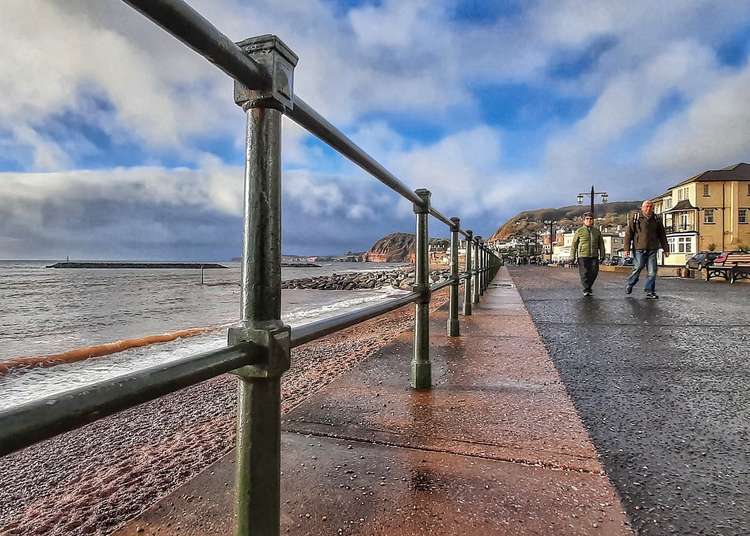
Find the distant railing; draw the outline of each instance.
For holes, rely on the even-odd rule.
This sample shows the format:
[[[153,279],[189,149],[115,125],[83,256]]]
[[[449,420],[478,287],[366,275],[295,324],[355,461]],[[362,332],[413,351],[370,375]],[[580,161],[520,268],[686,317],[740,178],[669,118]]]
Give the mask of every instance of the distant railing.
[[[429,351],[429,306],[431,293],[450,285],[448,336],[459,336],[459,284],[464,283],[463,315],[468,317],[500,265],[500,260],[472,230],[462,230],[459,218],[448,218],[432,206],[428,189],[411,190],[293,93],[293,72],[298,58],[277,36],[265,35],[234,43],[182,0],[123,0],[220,68],[235,80],[234,98],[247,114],[247,131],[241,288],[241,325],[229,329],[227,347],[182,359],[87,386],[0,412],[0,455],[4,455],[104,417],[227,372],[233,372],[239,379],[235,488],[236,536],[278,534],[280,517],[280,377],[290,366],[290,349],[411,303],[416,303],[414,349],[410,375],[411,387],[428,390],[432,384]],[[291,329],[281,321],[281,117],[283,113],[412,203],[416,218],[416,267],[414,288],[410,293],[386,302]],[[429,214],[450,227],[450,280],[429,286],[428,225]],[[459,233],[467,239],[465,272],[459,275],[458,256]]]

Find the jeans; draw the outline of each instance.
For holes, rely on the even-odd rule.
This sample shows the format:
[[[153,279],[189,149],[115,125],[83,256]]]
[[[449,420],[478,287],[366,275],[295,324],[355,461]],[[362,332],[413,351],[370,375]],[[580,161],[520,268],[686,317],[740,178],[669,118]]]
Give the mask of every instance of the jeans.
[[[579,274],[582,286],[584,291],[591,291],[592,286],[596,279],[597,278],[599,269],[598,258],[594,257],[578,257]]]
[[[627,280],[627,286],[632,287],[638,282],[640,273],[645,266],[647,269],[647,278],[644,287],[644,291],[653,293],[655,290],[655,286],[657,270],[657,250],[636,250],[634,253],[634,266],[632,271]]]

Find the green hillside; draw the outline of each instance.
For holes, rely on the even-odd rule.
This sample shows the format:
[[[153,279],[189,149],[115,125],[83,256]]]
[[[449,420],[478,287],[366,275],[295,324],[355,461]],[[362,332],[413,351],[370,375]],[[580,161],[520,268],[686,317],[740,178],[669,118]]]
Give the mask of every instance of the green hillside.
[[[557,222],[557,226],[572,227],[581,223],[580,219],[583,213],[589,210],[589,205],[576,205],[557,208],[546,208],[524,211],[514,216],[499,227],[489,240],[498,240],[502,241],[507,240],[516,235],[522,235],[541,230],[544,226],[543,221],[548,220]],[[602,218],[601,223],[606,226],[615,226],[619,224],[625,225],[627,221],[627,214],[639,209],[641,201],[624,201],[595,205],[596,218]]]

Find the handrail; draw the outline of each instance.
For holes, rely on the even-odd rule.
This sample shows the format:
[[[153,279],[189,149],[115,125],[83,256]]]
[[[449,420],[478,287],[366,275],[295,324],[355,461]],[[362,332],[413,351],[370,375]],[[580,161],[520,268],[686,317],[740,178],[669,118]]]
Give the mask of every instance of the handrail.
[[[266,72],[259,64],[244,54],[241,48],[183,0],[122,0],[184,43],[190,48],[208,60],[234,79],[250,87],[266,87],[270,81]]]
[[[450,279],[446,279],[446,280],[436,283],[430,286],[430,291],[432,292],[436,292],[452,284],[454,280]]]
[[[423,201],[416,194],[334,126],[326,120],[301,98],[295,95],[293,109],[286,111],[286,115],[303,127],[315,135],[369,173],[378,180],[405,198],[419,206],[423,206]]]
[[[430,207],[429,211],[431,215],[432,215],[436,218],[444,223],[450,227],[453,227],[453,223],[452,221],[437,210],[432,207]]]
[[[249,343],[242,344],[194,355],[99,382],[8,409],[0,411],[0,457],[40,441],[79,427],[107,416],[247,365],[253,364],[260,353],[258,348]]]
[[[418,292],[412,292],[398,298],[332,317],[309,323],[291,329],[290,344],[292,348],[305,344],[324,336],[376,317],[412,303],[421,298],[422,294]]]

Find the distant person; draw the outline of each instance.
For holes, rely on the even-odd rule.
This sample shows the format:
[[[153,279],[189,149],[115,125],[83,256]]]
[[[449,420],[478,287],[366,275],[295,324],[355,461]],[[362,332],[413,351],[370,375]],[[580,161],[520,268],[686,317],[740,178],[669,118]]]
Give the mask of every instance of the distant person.
[[[669,247],[664,227],[660,218],[654,215],[652,201],[643,201],[640,212],[635,213],[630,220],[624,237],[624,256],[628,257],[632,246],[634,257],[633,270],[627,279],[626,288],[626,293],[631,294],[633,288],[638,281],[642,268],[647,267],[647,277],[644,289],[647,299],[658,299],[655,288],[657,269],[657,252],[661,248],[665,257],[669,256]]]
[[[604,259],[605,253],[605,246],[603,238],[600,231],[593,227],[594,218],[592,213],[586,212],[583,216],[583,225],[576,230],[571,247],[573,263],[578,263],[579,273],[584,296],[592,296],[592,287],[598,275],[599,267],[599,263]]]

